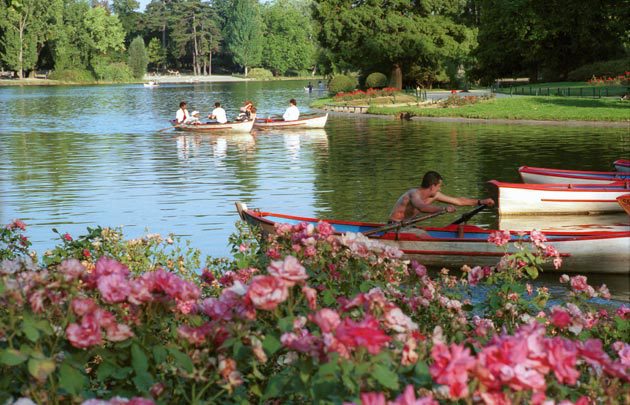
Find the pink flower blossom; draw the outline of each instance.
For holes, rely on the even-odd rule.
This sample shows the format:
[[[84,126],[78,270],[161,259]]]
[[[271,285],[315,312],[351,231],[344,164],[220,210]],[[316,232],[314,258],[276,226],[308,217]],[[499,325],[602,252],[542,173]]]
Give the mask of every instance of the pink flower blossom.
[[[499,230],[491,233],[488,239],[488,242],[493,243],[498,246],[503,246],[507,244],[510,240],[511,236],[509,231],[507,230]]]
[[[535,246],[539,248],[544,249],[546,248],[545,244],[543,243],[547,241],[547,240],[546,236],[541,232],[537,230],[532,230],[530,233],[530,237]]]
[[[373,318],[368,316],[363,320],[359,322],[353,322],[350,318],[346,318],[336,327],[335,336],[345,347],[354,348],[361,346],[366,348],[370,354],[375,355],[379,353],[382,347],[392,339],[380,329],[377,321]]]
[[[406,340],[404,345],[401,360],[401,364],[404,366],[413,365],[418,361],[419,357],[418,353],[416,351],[417,345],[416,338],[411,337]]]
[[[87,348],[91,346],[102,344],[102,337],[99,325],[95,317],[91,316],[84,316],[80,325],[76,323],[69,324],[66,330],[66,336],[73,347],[80,348]]]
[[[277,305],[285,301],[288,297],[288,289],[286,283],[280,278],[272,276],[257,276],[253,278],[246,295],[257,309],[270,310],[276,309]]]
[[[580,374],[575,368],[576,364],[577,354],[575,343],[566,339],[555,337],[546,341],[549,365],[551,366],[558,381],[565,384],[574,385],[576,382]]]
[[[67,241],[72,241],[73,239],[69,233],[65,233],[63,236],[63,239]]]
[[[84,315],[89,313],[93,313],[98,307],[96,303],[90,298],[77,298],[72,301],[71,306],[73,311],[76,315],[80,317]]]
[[[115,274],[125,277],[127,277],[129,273],[129,269],[124,265],[114,259],[105,256],[101,256],[95,264],[95,268],[92,274],[91,274],[95,280],[103,276]]]
[[[109,341],[118,342],[126,340],[134,335],[129,326],[124,324],[115,323],[106,327],[106,336]]]
[[[69,259],[61,262],[58,269],[64,275],[64,279],[67,281],[73,280],[78,278],[85,273],[85,267],[81,264],[79,260],[75,259]]]
[[[413,331],[418,329],[418,325],[413,322],[411,318],[404,314],[400,308],[395,307],[386,311],[384,315],[384,325],[388,328],[396,332],[401,333],[405,333]]]
[[[308,278],[305,268],[300,263],[298,259],[293,256],[288,256],[282,261],[274,261],[269,265],[267,269],[270,274],[281,279],[286,283],[288,287],[291,287],[297,283],[301,283]]]
[[[302,288],[302,292],[304,295],[307,301],[309,309],[314,310],[317,308],[317,290],[314,289],[307,286],[303,286]]]
[[[6,229],[10,230],[19,229],[23,231],[26,230],[26,223],[19,219],[14,219],[12,222],[7,225],[6,224]]]
[[[320,237],[325,239],[326,238],[334,233],[334,231],[333,226],[328,223],[323,221],[319,221],[317,225],[317,231],[320,235]]]
[[[323,333],[330,333],[334,331],[341,322],[340,318],[338,313],[333,310],[328,308],[324,308],[314,314],[309,315],[309,319],[313,322],[316,323]]]
[[[479,266],[475,266],[467,272],[467,277],[468,281],[471,286],[475,286],[482,280],[485,275],[485,271]]]
[[[630,307],[624,306],[626,305],[621,305],[614,313],[622,319],[627,320],[625,319],[630,319]]]
[[[559,328],[563,329],[570,325],[572,321],[571,315],[564,310],[558,306],[553,306],[550,319],[553,325]]]
[[[108,303],[115,303],[125,301],[131,291],[131,287],[126,277],[119,273],[104,275],[97,279],[97,285],[104,301]]]
[[[560,277],[559,282],[565,284],[563,283],[568,283],[570,281],[570,277],[566,274],[564,274]]]
[[[473,369],[476,363],[474,358],[470,354],[470,350],[461,345],[451,344],[450,349],[444,343],[436,343],[431,350],[431,356],[434,362],[430,367],[430,371],[431,375],[438,384],[449,386],[449,394],[452,399],[462,398],[468,395],[468,371]]]
[[[423,277],[427,275],[427,270],[425,266],[413,260],[411,263],[412,268],[417,276],[422,278]]]
[[[207,323],[199,327],[192,327],[187,325],[183,325],[179,327],[177,331],[179,336],[187,340],[191,344],[197,346],[203,344],[206,340],[206,336],[211,332],[211,327],[209,323]]]
[[[410,384],[406,386],[406,387],[402,394],[398,396],[396,400],[388,403],[388,405],[439,405],[438,401],[435,400],[431,395],[424,397],[420,398],[416,398],[415,393],[413,386]]]
[[[363,393],[363,391],[360,395],[361,405],[387,405],[386,396],[381,392],[369,392]]]
[[[585,276],[579,275],[571,278],[570,283],[572,289],[576,292],[586,292],[589,286],[587,282],[587,278]]]

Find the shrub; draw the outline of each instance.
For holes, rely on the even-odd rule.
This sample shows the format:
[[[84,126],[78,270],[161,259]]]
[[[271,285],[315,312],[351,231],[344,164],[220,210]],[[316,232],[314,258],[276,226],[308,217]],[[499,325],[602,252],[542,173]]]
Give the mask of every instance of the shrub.
[[[262,68],[253,68],[249,70],[247,77],[258,79],[269,79],[273,77],[273,76],[272,72],[266,69]]]
[[[333,95],[342,92],[349,92],[355,89],[357,85],[356,79],[352,77],[344,75],[339,75],[332,78],[329,84],[329,91],[331,95]]]
[[[149,61],[148,55],[142,37],[138,36],[130,43],[129,49],[128,64],[132,72],[134,78],[138,79],[142,79],[145,74],[146,74]]]
[[[367,76],[365,84],[366,87],[371,88],[382,88],[387,86],[388,82],[388,81],[387,77],[383,74],[379,72],[374,72]]]
[[[567,78],[570,81],[586,81],[592,79],[593,76],[600,77],[616,77],[625,73],[630,65],[630,58],[623,58],[614,60],[592,63],[593,64],[584,65],[568,73]]]
[[[50,73],[49,79],[54,80],[65,82],[72,82],[85,83],[94,82],[95,78],[88,70],[82,69],[76,68],[78,69],[72,69],[56,70]]]
[[[117,62],[111,63],[94,64],[94,69],[99,81],[114,82],[124,82],[133,80],[133,74],[131,70],[127,64],[123,62]]]

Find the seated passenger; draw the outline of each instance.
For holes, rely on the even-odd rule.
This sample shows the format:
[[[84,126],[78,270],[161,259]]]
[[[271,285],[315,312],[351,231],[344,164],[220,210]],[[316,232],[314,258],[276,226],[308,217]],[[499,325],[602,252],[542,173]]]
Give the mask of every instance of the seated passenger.
[[[290,105],[286,110],[283,116],[284,121],[295,121],[299,119],[300,112],[296,105],[296,99],[292,99],[289,101]]]

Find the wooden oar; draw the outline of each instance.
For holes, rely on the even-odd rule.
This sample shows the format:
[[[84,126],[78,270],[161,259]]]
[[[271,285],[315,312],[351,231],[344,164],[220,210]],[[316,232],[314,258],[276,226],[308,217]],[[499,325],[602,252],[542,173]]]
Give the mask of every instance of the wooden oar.
[[[488,206],[484,204],[483,204],[468,212],[463,214],[461,217],[451,223],[450,225],[456,225],[467,222],[470,219],[479,212],[486,208]]]
[[[180,124],[178,124],[174,126],[172,125],[168,127],[164,128],[163,128],[157,131],[159,133],[165,131],[169,129],[177,128]]]
[[[428,219],[444,214],[447,210],[442,210],[428,215],[422,216],[416,216],[409,219],[379,227],[368,231],[363,232],[363,235],[367,236],[382,232],[383,232],[398,228],[402,228],[422,221]]]

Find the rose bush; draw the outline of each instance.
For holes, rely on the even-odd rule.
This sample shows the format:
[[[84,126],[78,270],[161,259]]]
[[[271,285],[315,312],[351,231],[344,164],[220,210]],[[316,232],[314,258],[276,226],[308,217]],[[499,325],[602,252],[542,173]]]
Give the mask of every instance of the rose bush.
[[[520,249],[491,268],[465,267],[460,278],[444,269],[433,278],[422,264],[402,260],[401,252],[357,234],[334,236],[329,223],[279,225],[274,235],[263,237],[239,224],[239,232],[231,237],[233,259],[207,259],[205,268],[194,272],[199,252],[177,247],[178,241],[162,243],[158,236],[125,242],[120,232],[105,229],[75,238],[62,236],[60,244],[49,252],[40,266],[20,242],[0,245],[4,259],[0,265],[0,402],[33,401],[40,403],[194,403],[311,402],[373,404],[433,404],[451,401],[484,403],[627,402],[630,385],[630,310],[625,305],[611,312],[595,305],[590,298],[609,298],[607,287],[593,288],[584,276],[561,276],[568,289],[566,302],[547,306],[548,292],[529,285],[548,259],[561,266],[559,254],[545,244],[544,235],[536,232],[513,243],[504,233],[492,234],[489,244],[516,243]],[[470,286],[481,285],[489,292],[478,302],[471,303]],[[9,224],[3,240],[18,241],[24,229]]]

